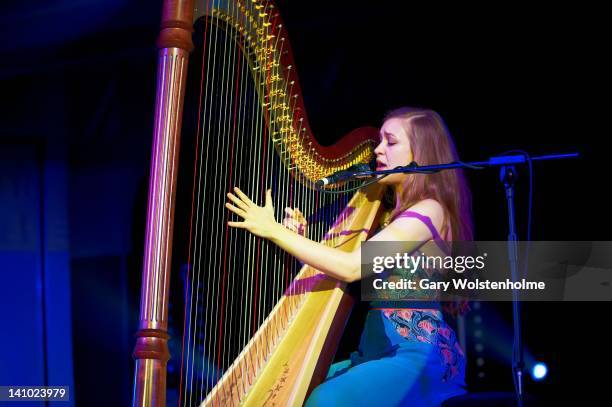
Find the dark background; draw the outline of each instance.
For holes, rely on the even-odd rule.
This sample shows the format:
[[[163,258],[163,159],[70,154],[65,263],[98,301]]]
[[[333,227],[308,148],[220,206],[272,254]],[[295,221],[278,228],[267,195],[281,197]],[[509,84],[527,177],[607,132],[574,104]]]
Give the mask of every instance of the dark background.
[[[56,271],[68,279],[60,291],[69,299],[65,337],[73,343],[65,352],[64,377],[72,377],[75,397],[79,405],[125,405],[131,399],[133,334],[136,330],[155,89],[156,48],[161,2],[113,0],[2,2],[0,32],[2,55],[0,62],[0,151],[6,164],[0,197],[12,197],[12,174],[36,173],[38,207],[31,210],[41,222],[30,231],[19,219],[31,219],[20,200],[0,200],[3,262],[0,267],[5,290],[23,282],[16,277],[21,265],[12,254],[29,250],[21,245],[16,229],[40,243],[44,250],[60,245],[64,263],[55,269],[46,262],[46,282]],[[607,145],[608,84],[603,12],[591,5],[543,6],[517,2],[455,8],[433,4],[427,8],[407,2],[342,2],[313,6],[312,2],[278,1],[289,34],[313,132],[322,144],[330,144],[358,126],[378,125],[387,110],[404,105],[430,107],[444,116],[463,160],[481,160],[510,149],[521,148],[533,155],[579,151],[581,159],[535,164],[532,240],[605,240],[609,237]],[[543,360],[551,369],[543,383],[527,379],[528,392],[541,395],[598,391],[611,362],[604,333],[610,303],[531,303],[524,306],[524,337],[530,360]],[[469,384],[472,391],[512,391],[508,347],[511,336],[510,303],[486,304],[466,316],[468,331]],[[505,197],[495,170],[468,174],[472,193],[477,240],[504,240],[507,234]],[[43,355],[32,359],[20,338],[28,329],[12,331],[11,324],[3,324],[4,348],[26,367],[33,362],[48,381],[52,366]],[[517,207],[520,238],[526,238],[527,172],[519,168]],[[7,321],[42,312],[37,307],[18,309],[4,298],[3,310]],[[481,367],[471,346],[480,340],[484,345]],[[34,296],[47,313],[45,291]],[[478,315],[484,328],[480,337],[474,337]],[[16,380],[9,364],[4,377]],[[32,162],[25,171],[14,162]],[[52,336],[43,329],[41,341]],[[113,389],[100,394],[99,387]]]

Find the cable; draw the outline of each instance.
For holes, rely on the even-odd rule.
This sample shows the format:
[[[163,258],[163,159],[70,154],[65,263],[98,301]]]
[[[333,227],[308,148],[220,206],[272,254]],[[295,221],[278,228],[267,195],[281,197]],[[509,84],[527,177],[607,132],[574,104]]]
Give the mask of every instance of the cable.
[[[453,163],[457,163],[461,164],[467,168],[468,168],[476,170],[482,170],[488,168],[486,167],[473,165],[462,161],[456,161]]]

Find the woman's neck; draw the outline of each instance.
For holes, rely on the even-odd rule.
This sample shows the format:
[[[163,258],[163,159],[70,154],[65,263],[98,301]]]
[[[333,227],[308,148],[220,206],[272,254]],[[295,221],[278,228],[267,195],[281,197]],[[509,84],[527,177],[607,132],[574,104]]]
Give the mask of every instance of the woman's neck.
[[[401,184],[400,184],[392,186],[395,198],[395,210],[399,210],[401,206],[402,202],[402,196],[404,188],[405,187]]]

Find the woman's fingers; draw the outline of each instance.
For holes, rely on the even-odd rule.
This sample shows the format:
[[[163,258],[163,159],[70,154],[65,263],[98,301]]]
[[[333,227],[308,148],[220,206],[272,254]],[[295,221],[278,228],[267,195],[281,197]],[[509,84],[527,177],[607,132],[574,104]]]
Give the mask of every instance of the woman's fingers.
[[[283,225],[288,229],[292,231],[301,235],[305,234],[306,227],[307,225],[307,221],[299,209],[297,208],[292,209],[286,206],[285,211],[286,216],[283,220]]]
[[[305,222],[306,220],[304,216],[301,211],[297,208],[295,208],[294,211],[295,217],[300,220]]]
[[[296,228],[300,225],[294,220],[289,218],[285,218],[283,221],[283,225],[288,228],[293,229],[298,229]]]
[[[301,211],[297,208],[297,207],[293,209],[289,207],[286,207],[285,209],[285,213],[290,217],[297,219],[305,220],[305,218]]]
[[[265,207],[272,209],[273,209],[272,196],[272,192],[271,188],[269,189],[267,189],[266,194],[265,203]]]
[[[283,226],[284,226],[289,229],[297,232],[300,227],[301,226],[299,222],[292,218],[287,217],[283,219]]]
[[[249,208],[248,205],[233,194],[232,193],[228,193],[227,195],[229,199],[233,202],[240,208],[246,211]]]
[[[297,233],[298,228],[293,225],[284,225],[285,228],[293,232]]]
[[[241,228],[243,229],[246,228],[245,222],[240,222],[228,221],[227,224],[232,227]]]
[[[234,190],[236,193],[240,198],[240,199],[248,205],[254,205],[254,204],[247,195],[242,192],[238,187],[234,187]]]
[[[240,216],[244,218],[246,218],[246,212],[243,210],[227,202],[225,206],[231,211]]]
[[[301,235],[305,235],[305,224],[299,222],[294,219],[290,218],[285,218],[283,221],[283,226],[292,231]]]

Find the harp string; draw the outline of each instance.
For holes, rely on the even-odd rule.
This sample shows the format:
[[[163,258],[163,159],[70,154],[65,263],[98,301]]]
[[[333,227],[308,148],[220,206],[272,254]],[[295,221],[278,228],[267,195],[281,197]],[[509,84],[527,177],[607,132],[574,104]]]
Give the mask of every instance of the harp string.
[[[201,166],[199,150],[201,137],[201,115],[198,114],[196,130],[196,145],[194,151],[194,169],[192,191],[192,201],[190,217],[189,245],[188,250],[187,273],[185,281],[186,285],[184,299],[183,327],[180,376],[179,389],[179,404],[186,399],[183,391],[184,382],[192,371],[190,363],[185,363],[185,359],[189,360],[189,356],[193,348],[191,345],[191,320],[187,322],[188,309],[191,318],[193,284],[191,280],[192,278],[192,245],[194,238],[197,242],[197,235],[198,231],[196,227],[196,236],[193,235],[194,230],[194,215],[196,219],[196,224],[199,217],[200,200],[199,187],[200,187],[198,170]],[[200,77],[200,90],[198,100],[198,112],[202,111],[202,100],[204,72],[202,71]],[[202,65],[203,70],[204,65],[203,61],[206,59],[207,42],[203,40]],[[208,37],[207,36],[209,25],[206,23],[203,35],[204,39]],[[206,15],[208,15],[210,3],[207,3]],[[196,185],[198,193],[196,197]]]
[[[274,268],[273,284],[274,300],[278,301],[287,285],[291,275],[293,275],[293,270],[289,271],[288,268],[296,263],[288,259],[287,253],[280,251],[276,246],[272,246],[273,250],[272,253],[278,266]],[[275,199],[275,219],[282,219],[284,211],[284,203],[287,202],[287,192],[288,180],[291,176],[290,172],[283,168],[279,160],[275,160],[279,167],[274,173],[277,181],[276,186],[277,193],[279,199]],[[273,35],[274,49],[279,49],[279,54],[282,55],[284,42],[279,40],[281,37],[276,30],[278,26],[278,19],[273,16],[269,35]],[[270,103],[276,96],[280,90],[287,92],[287,81],[278,81],[268,93],[268,102]],[[276,338],[280,337],[279,327],[287,325],[288,319],[288,315],[285,307],[285,312],[281,312],[277,318],[282,319],[282,324],[276,324],[277,329],[275,333]],[[282,77],[281,71],[281,63],[272,66],[271,71],[277,76]],[[268,143],[271,151],[272,143]],[[270,346],[274,345],[270,342]],[[279,88],[278,84],[282,85]]]
[[[258,313],[259,311],[257,306],[261,288],[259,284],[261,276],[261,269],[259,265],[261,242],[252,235],[247,233],[249,256],[248,255],[249,262],[246,272],[249,276],[248,280],[250,295],[244,300],[249,302],[248,309],[249,313],[243,324],[244,334],[243,344],[245,345],[249,342],[248,339],[253,335],[248,332],[254,332],[257,328]],[[252,110],[259,113],[255,122],[255,128],[256,142],[249,151],[253,152],[260,148],[265,129],[265,119],[263,113],[262,115],[258,94],[259,90],[255,89],[253,101]],[[245,375],[249,378],[249,371],[258,369],[263,353],[258,343],[251,347],[252,351],[248,356]],[[252,199],[258,202],[260,198],[259,189],[256,182],[257,176],[250,177],[251,183],[247,193],[254,198]],[[251,160],[253,167],[249,174],[256,174],[262,172],[257,166],[257,160]],[[257,72],[253,73],[256,86],[260,86],[261,80],[257,80]],[[252,302],[248,301],[253,298]]]
[[[246,57],[239,50],[239,54],[242,62],[241,67],[240,92],[241,99],[240,104],[240,137],[238,137],[238,155],[237,159],[239,163],[243,163],[247,161],[249,157],[243,157],[243,151],[244,129],[246,109],[248,98],[247,92],[245,90],[245,83],[248,73],[248,64],[242,60]],[[238,255],[239,251],[238,240],[234,238],[237,230],[230,230],[234,245],[233,248],[236,255],[232,257],[232,270],[240,270],[238,263],[239,259]],[[243,348],[246,344],[247,339],[245,327],[245,318],[242,322],[238,324],[238,335],[235,337],[241,342],[238,348]],[[239,283],[241,288],[240,295],[244,302],[247,297],[245,293],[249,285],[250,280],[244,276],[240,276]],[[247,390],[242,380],[236,380],[241,386],[241,390],[243,393]],[[247,377],[247,372],[243,370],[239,372],[242,378]],[[240,309],[246,310],[248,305],[243,303]],[[243,42],[244,49],[246,49],[246,43]],[[246,317],[246,311],[242,314]],[[255,107],[252,105],[251,110]]]
[[[233,293],[235,281],[235,273],[230,271],[235,269],[234,264],[230,265],[228,274],[228,254],[230,260],[237,257],[228,251],[233,252],[233,242],[236,241],[232,238],[227,221],[227,211],[225,211],[224,221],[225,229],[225,241],[223,247],[223,272],[222,295],[221,318],[222,322],[219,326],[219,335],[221,338],[217,350],[217,364],[220,366],[227,366],[230,360],[232,335],[234,302]],[[228,34],[225,41],[229,43],[233,55],[229,57],[228,78],[230,72],[235,72],[234,92],[229,95],[229,103],[225,105],[229,110],[230,106],[232,110],[231,118],[231,146],[229,150],[229,172],[228,183],[225,187],[225,191],[229,190],[232,184],[236,184],[234,173],[234,165],[241,165],[241,162],[234,157],[235,145],[237,136],[236,131],[238,109],[239,91],[238,85],[241,78],[241,56],[239,44],[240,38],[239,34],[234,40]],[[225,290],[226,280],[230,288]],[[226,295],[228,296],[227,303],[223,303]],[[220,356],[223,351],[223,360],[221,363]],[[227,314],[225,320],[222,318]],[[226,121],[229,125],[230,120]],[[225,201],[225,195],[222,196]],[[227,90],[230,91],[229,85]]]
[[[224,370],[229,366],[233,359],[232,354],[232,350],[240,347],[235,339],[236,337],[232,332],[235,325],[234,320],[234,309],[241,310],[240,297],[235,298],[236,288],[236,274],[241,268],[237,265],[235,261],[239,256],[238,240],[235,237],[237,231],[228,227],[226,222],[226,234],[229,232],[230,241],[229,246],[231,250],[230,257],[233,260],[230,268],[231,280],[231,288],[228,295],[232,299],[227,303],[225,312],[228,314],[228,334],[226,338],[227,347],[224,346],[224,358],[223,362]],[[242,54],[240,48],[242,37],[236,32],[236,38],[226,37],[236,45],[237,58],[232,61],[237,61],[237,65],[235,69],[237,77],[236,78],[234,95],[232,96],[234,105],[233,124],[232,123],[233,144],[235,144],[237,138],[241,139],[241,135],[236,135],[238,116],[239,100],[243,103],[242,97],[243,89],[238,87],[238,83],[243,84],[242,80],[244,73],[242,69],[243,65]],[[243,164],[242,156],[242,151],[238,151],[239,156],[234,157],[237,171]],[[231,185],[227,185],[226,191],[230,189],[232,185],[236,185],[239,181],[237,177],[232,177]],[[232,145],[231,154],[235,155],[234,145]],[[234,376],[239,372],[233,371]],[[240,329],[240,324],[235,328]],[[227,222],[227,211],[225,211],[226,215]]]
[[[186,280],[187,288],[187,294],[185,298],[185,304],[183,336],[183,344],[187,336],[187,346],[183,345],[180,377],[179,401],[189,405],[193,405],[192,394],[194,375],[196,341],[197,333],[195,327],[198,316],[200,285],[202,280],[200,263],[201,259],[198,255],[198,250],[201,244],[202,236],[202,231],[199,226],[202,221],[202,189],[207,187],[202,184],[202,169],[206,162],[200,159],[202,152],[206,145],[203,139],[202,114],[199,112],[205,112],[207,108],[206,104],[208,97],[203,97],[204,92],[208,93],[208,79],[205,61],[209,54],[208,39],[210,24],[206,23],[202,41],[203,47],[200,78],[200,90],[198,100],[198,110],[194,171],[194,179],[190,228],[195,230],[192,244],[190,236],[188,271]],[[210,11],[210,3],[207,2],[206,16]],[[207,364],[205,363],[202,370],[206,369]],[[195,212],[193,201],[196,201]]]
[[[207,57],[206,76],[207,83],[204,106],[204,125],[207,129],[202,132],[207,141],[202,146],[206,146],[205,159],[201,161],[207,166],[206,170],[202,175],[205,186],[203,190],[203,203],[206,198],[213,203],[207,212],[202,209],[201,235],[206,239],[210,238],[210,245],[200,243],[198,258],[198,267],[201,271],[203,267],[206,275],[207,284],[197,294],[198,298],[202,295],[204,304],[202,309],[198,308],[195,313],[205,314],[202,322],[202,316],[195,319],[195,331],[199,332],[200,327],[203,332],[196,336],[197,342],[194,346],[194,350],[200,351],[203,368],[196,386],[199,391],[199,400],[219,374],[219,367],[214,358],[214,351],[217,339],[216,334],[217,321],[218,317],[217,313],[211,314],[210,310],[218,309],[219,303],[218,283],[219,273],[213,272],[218,266],[219,224],[219,212],[214,210],[218,200],[217,195],[219,179],[219,149],[223,150],[225,140],[220,139],[213,143],[215,150],[209,159],[211,135],[215,126],[220,125],[220,121],[213,118],[220,117],[220,113],[213,117],[213,111],[221,108],[223,104],[215,101],[222,98],[221,89],[218,85],[222,83],[217,67],[221,64],[216,61],[221,58],[224,46],[218,40],[220,28],[217,23],[211,28],[212,56]],[[209,212],[211,215],[208,233],[205,233],[206,219]],[[209,178],[212,178],[212,192],[205,188]],[[211,249],[207,254],[207,259],[203,259],[203,250],[207,248]],[[209,18],[207,23],[212,24],[213,20]],[[215,167],[209,168],[213,162]],[[190,397],[195,392],[191,390]],[[196,365],[191,369],[196,370]],[[213,7],[217,7],[213,1]],[[206,264],[208,258],[210,264]]]
[[[230,271],[235,269],[230,267],[229,272],[227,263],[228,257],[228,249],[231,250],[230,230],[227,224],[227,211],[224,211],[225,241],[223,247],[223,271],[221,317],[221,322],[219,326],[219,335],[221,339],[218,343],[217,354],[218,365],[227,367],[231,346],[233,319],[234,299],[233,291],[235,279],[235,274]],[[229,156],[229,175],[227,184],[225,186],[225,192],[230,190],[231,186],[236,183],[233,177],[234,165],[238,166],[242,164],[234,159],[234,149],[237,135],[236,134],[237,107],[238,97],[238,85],[240,77],[240,53],[238,41],[241,39],[238,35],[234,40],[230,35],[225,37],[231,51],[229,58],[228,76],[231,80],[230,72],[235,72],[234,91],[231,93],[231,86],[226,87],[229,98],[229,102],[225,106],[232,111],[226,122],[231,129],[224,133],[231,132],[231,145],[228,152]],[[219,195],[221,200],[225,201],[225,195],[220,192]],[[226,302],[224,301],[226,296],[228,297]],[[222,357],[223,361],[221,361],[221,353],[223,353]],[[225,288],[228,283],[228,289]],[[219,203],[221,208],[222,202]]]

